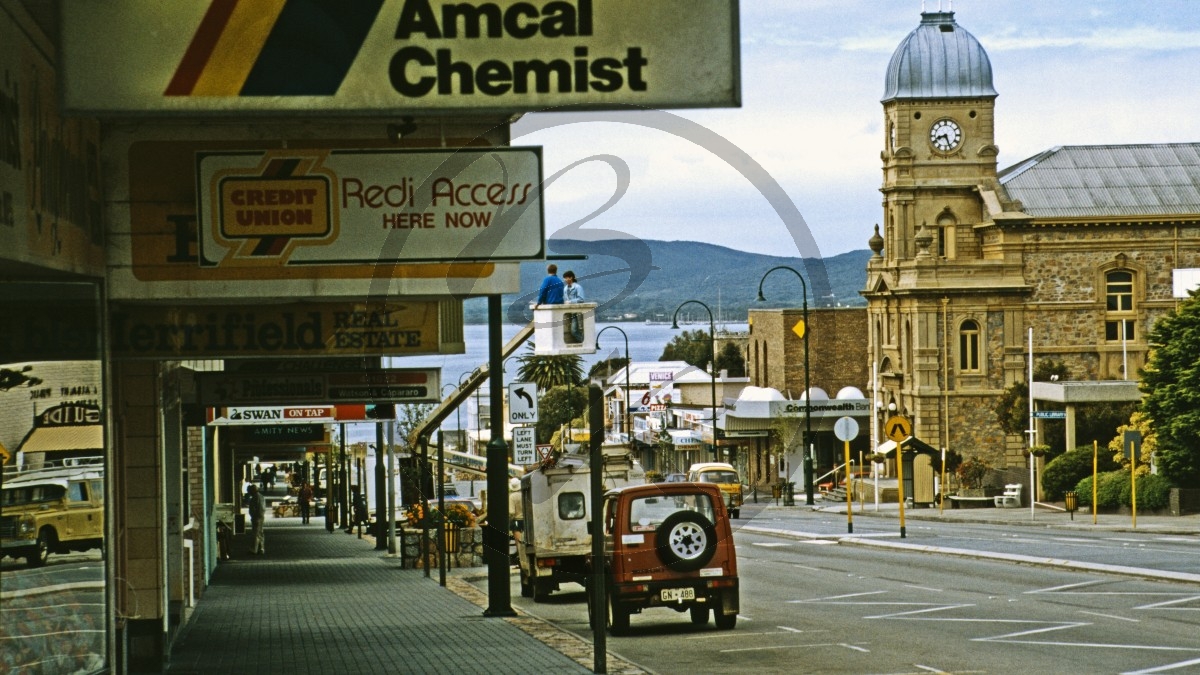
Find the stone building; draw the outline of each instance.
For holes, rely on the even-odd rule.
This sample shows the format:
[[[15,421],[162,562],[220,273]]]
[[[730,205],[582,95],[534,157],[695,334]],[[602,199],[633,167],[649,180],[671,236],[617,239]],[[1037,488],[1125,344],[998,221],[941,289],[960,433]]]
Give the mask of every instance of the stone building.
[[[1027,380],[1031,342],[1034,362],[1049,359],[1065,362],[1075,380],[1133,379],[1146,358],[1148,330],[1173,307],[1172,270],[1200,266],[1200,144],[1056,147],[998,172],[994,123],[997,97],[989,58],[978,40],[956,23],[953,12],[928,12],[896,49],[886,71],[883,100],[883,219],[868,243],[874,253],[867,270],[868,365],[878,370],[882,401],[913,421],[913,434],[927,443],[985,457],[997,466],[1020,464],[1025,438],[1003,434],[994,411],[997,398],[1009,385]]]

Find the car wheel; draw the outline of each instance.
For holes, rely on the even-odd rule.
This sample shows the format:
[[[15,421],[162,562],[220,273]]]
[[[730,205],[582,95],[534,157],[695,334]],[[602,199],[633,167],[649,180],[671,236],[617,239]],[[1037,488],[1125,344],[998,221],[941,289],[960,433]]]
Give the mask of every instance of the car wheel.
[[[528,578],[524,570],[521,570],[519,574],[520,582],[520,592],[522,597],[528,598],[533,596],[533,583]]]
[[[731,630],[735,628],[737,619],[737,613],[726,614],[724,610],[724,602],[718,599],[714,612],[714,617],[717,629],[722,630]]]
[[[692,624],[697,625],[704,625],[708,623],[709,617],[709,609],[707,605],[693,605],[690,609],[690,616]]]
[[[607,594],[608,598],[607,604],[608,608],[607,628],[609,633],[614,636],[622,636],[627,634],[629,630],[631,611],[627,606],[616,599],[616,594],[611,592]]]
[[[549,586],[548,582],[543,582],[536,578],[531,579],[531,595],[534,603],[539,603],[544,602],[550,594]]]
[[[51,551],[56,545],[56,537],[52,529],[45,527],[39,533],[34,552],[26,557],[28,567],[32,568],[44,566],[47,562]]]
[[[740,518],[740,509],[733,509],[731,512],[731,518],[737,519]]]
[[[666,518],[657,531],[657,551],[659,558],[667,567],[677,572],[686,572],[698,570],[710,561],[715,553],[716,545],[715,529],[712,523],[698,513],[687,511],[679,511]]]

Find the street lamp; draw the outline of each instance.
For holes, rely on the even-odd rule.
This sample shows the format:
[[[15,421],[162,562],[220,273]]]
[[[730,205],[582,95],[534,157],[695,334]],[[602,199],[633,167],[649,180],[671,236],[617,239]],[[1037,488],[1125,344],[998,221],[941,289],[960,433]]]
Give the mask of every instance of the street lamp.
[[[625,368],[625,393],[624,397],[625,409],[625,421],[624,430],[630,447],[632,450],[632,429],[630,423],[630,387],[629,378],[631,363],[630,359],[628,337],[624,330],[614,325],[603,327],[596,335],[596,349],[600,350],[599,338],[602,333],[611,329],[620,332],[624,338],[626,363]]]
[[[811,397],[809,361],[809,345],[807,285],[802,275],[793,268],[786,266],[777,266],[768,270],[760,280],[757,302],[766,302],[763,292],[763,285],[768,275],[777,270],[787,270],[795,274],[802,284],[803,296],[803,307],[802,311],[804,350],[805,406],[804,475],[806,499],[806,505],[814,505],[812,441],[811,418]]]
[[[709,306],[699,300],[686,300],[678,306],[673,315],[672,329],[678,330],[679,326],[677,320],[680,310],[688,304],[698,304],[707,311],[710,321],[710,351],[711,371],[710,375],[713,442],[714,457],[716,455],[717,439],[716,390],[715,383],[716,374],[715,353],[715,322],[713,312]]]

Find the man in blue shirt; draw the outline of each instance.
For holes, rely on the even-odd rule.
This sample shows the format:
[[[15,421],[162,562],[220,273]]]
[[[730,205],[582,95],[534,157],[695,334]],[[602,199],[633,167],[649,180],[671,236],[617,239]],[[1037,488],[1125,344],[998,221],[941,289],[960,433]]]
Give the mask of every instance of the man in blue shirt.
[[[552,263],[547,266],[547,276],[543,279],[538,292],[537,304],[563,304],[564,300],[564,286],[563,282],[557,275],[557,266]]]

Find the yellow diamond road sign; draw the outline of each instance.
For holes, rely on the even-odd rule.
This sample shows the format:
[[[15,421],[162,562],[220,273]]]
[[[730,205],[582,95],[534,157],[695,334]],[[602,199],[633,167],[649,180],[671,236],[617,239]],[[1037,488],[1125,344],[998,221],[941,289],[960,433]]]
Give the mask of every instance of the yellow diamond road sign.
[[[886,421],[884,429],[886,434],[889,439],[898,443],[912,435],[912,426],[910,420],[902,416],[897,415],[891,417]]]
[[[803,339],[806,331],[806,325],[804,320],[800,320],[792,327],[792,331],[799,337]]]

